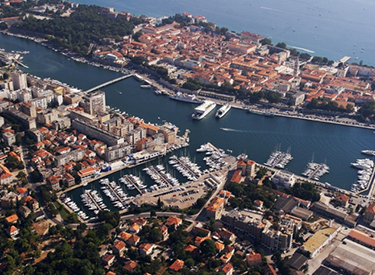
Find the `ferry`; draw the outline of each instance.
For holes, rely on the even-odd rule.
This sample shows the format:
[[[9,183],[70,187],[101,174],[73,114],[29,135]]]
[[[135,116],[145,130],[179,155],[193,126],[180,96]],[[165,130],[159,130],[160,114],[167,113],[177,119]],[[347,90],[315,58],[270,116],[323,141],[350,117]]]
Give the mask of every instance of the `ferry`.
[[[200,100],[194,95],[187,94],[185,93],[178,92],[174,95],[170,95],[169,98],[175,100],[189,103],[198,104],[202,104],[203,101]]]
[[[230,104],[226,104],[221,107],[220,108],[216,113],[215,116],[217,118],[221,118],[225,116],[229,111],[231,109],[231,105]]]
[[[192,113],[192,118],[197,120],[201,120],[202,119],[212,111],[213,111],[217,104],[212,101],[207,101],[209,100],[205,101],[204,102],[204,103],[195,108],[195,110],[193,114]]]

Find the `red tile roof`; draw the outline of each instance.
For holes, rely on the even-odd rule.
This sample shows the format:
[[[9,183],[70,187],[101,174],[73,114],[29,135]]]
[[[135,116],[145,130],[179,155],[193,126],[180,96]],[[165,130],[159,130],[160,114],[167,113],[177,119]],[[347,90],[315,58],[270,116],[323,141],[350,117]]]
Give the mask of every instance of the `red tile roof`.
[[[368,206],[365,212],[368,213],[375,214],[375,202],[372,203],[372,204]]]
[[[241,170],[236,170],[231,178],[230,182],[239,183],[240,183],[241,179]]]
[[[131,260],[126,262],[125,263],[125,264],[123,268],[127,271],[131,272],[134,271],[137,266],[137,262]]]
[[[176,272],[180,270],[184,265],[184,261],[177,259],[176,259],[174,263],[169,267],[170,269],[176,271]]]
[[[12,214],[14,215],[11,215],[7,217],[6,216],[6,220],[8,223],[12,223],[17,221],[18,220],[18,216],[16,214]]]
[[[349,233],[349,237],[362,243],[373,248],[375,248],[375,238],[368,235],[355,229],[354,229]]]

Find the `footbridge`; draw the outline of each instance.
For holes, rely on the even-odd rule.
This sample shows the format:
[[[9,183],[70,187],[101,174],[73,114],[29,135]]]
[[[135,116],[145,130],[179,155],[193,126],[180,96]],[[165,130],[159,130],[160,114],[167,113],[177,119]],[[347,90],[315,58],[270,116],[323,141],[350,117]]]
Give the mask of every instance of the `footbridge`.
[[[89,93],[102,88],[104,87],[120,81],[130,77],[134,75],[132,74],[127,74],[129,75],[125,75],[115,79],[111,80],[101,84],[90,89],[85,91],[85,93]]]

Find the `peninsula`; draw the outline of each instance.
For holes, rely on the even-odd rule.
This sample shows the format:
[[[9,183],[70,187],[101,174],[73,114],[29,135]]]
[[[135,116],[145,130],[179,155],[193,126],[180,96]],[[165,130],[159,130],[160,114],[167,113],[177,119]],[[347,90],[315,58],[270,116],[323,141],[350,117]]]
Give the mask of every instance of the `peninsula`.
[[[0,124],[2,132],[0,163],[1,206],[0,269],[3,274],[49,274],[53,273],[82,274],[285,274],[304,272],[310,274],[373,273],[375,269],[373,236],[375,232],[374,163],[369,160],[353,163],[367,178],[368,196],[346,191],[312,180],[329,171],[328,166],[311,162],[305,171],[306,179],[281,170],[292,159],[291,154],[277,151],[264,165],[257,163],[244,154],[234,157],[209,142],[197,149],[205,163],[205,167],[200,167],[189,156],[177,155],[173,151],[189,145],[189,130],[179,137],[178,126],[167,122],[160,125],[149,123],[106,105],[105,93],[95,87],[85,92],[58,81],[30,76],[17,69],[22,63],[22,53],[1,52]],[[347,59],[337,63],[298,53],[280,43],[275,46],[261,36],[246,32],[236,34],[207,22],[203,16],[177,15],[159,22],[153,18],[136,18],[125,12],[116,12],[110,8],[91,7],[68,2],[42,1],[36,4],[9,1],[2,4],[6,33],[19,32],[77,60],[124,73],[119,79],[132,76],[158,88],[159,94],[176,92],[193,94],[217,102],[230,104],[271,118],[273,114],[308,119],[319,119],[325,122],[372,128],[374,109],[372,68],[347,64]],[[74,22],[76,14],[85,15],[86,22],[104,24],[130,22],[133,27],[120,33],[108,32],[109,37],[102,38],[99,28],[89,43],[72,30],[56,32],[67,17]],[[118,179],[109,178],[110,173],[139,165],[169,154],[167,163],[151,163],[136,174],[130,168]],[[74,197],[69,191],[79,186],[80,195]],[[16,11],[24,11],[23,18],[16,17]],[[90,22],[90,10],[96,14]],[[56,26],[50,34],[47,26]],[[145,177],[154,183],[146,184]],[[353,122],[353,116],[362,122]]]

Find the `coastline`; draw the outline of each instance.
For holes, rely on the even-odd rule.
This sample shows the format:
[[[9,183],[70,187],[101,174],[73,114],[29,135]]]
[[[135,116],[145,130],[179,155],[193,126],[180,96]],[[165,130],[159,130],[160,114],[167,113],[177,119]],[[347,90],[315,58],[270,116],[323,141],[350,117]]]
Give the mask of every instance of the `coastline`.
[[[1,33],[12,36],[25,39],[30,40],[42,45],[47,48],[59,53],[77,62],[84,63],[91,66],[100,67],[107,70],[119,72],[123,74],[130,73],[128,72],[133,71],[144,78],[144,82],[150,83],[152,87],[159,89],[164,89],[170,94],[175,94],[175,92],[161,83],[155,80],[149,78],[147,75],[133,69],[129,70],[124,68],[118,68],[113,66],[105,65],[96,62],[90,61],[83,57],[70,52],[66,53],[54,48],[50,45],[43,42],[47,42],[45,39],[18,34],[13,33],[6,30],[2,30]],[[372,130],[375,130],[375,124],[367,124],[358,122],[353,119],[341,120],[341,121],[336,118],[333,120],[325,120],[322,116],[312,115],[302,116],[297,112],[292,113],[288,112],[279,112],[281,111],[273,111],[275,116],[312,121],[323,123],[335,124],[350,127],[354,127]],[[249,105],[245,105],[244,101],[237,102],[231,103],[232,107],[245,110],[249,107],[255,107],[257,104]],[[211,100],[218,104],[223,104],[228,103],[221,100],[217,100],[209,97],[199,96],[207,100]],[[193,90],[191,93],[194,94]],[[178,90],[178,87],[175,88]],[[276,108],[274,109],[281,110]]]

